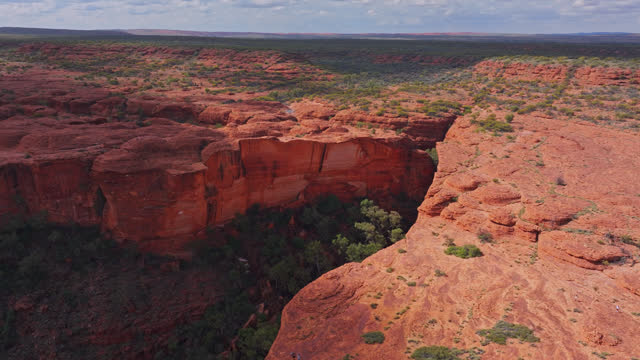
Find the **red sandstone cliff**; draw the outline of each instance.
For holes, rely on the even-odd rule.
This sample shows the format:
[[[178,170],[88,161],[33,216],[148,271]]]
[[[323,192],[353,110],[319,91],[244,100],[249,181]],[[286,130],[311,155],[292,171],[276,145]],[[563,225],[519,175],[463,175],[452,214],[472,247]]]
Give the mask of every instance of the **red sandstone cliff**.
[[[303,359],[339,359],[348,354],[360,359],[404,359],[419,346],[441,345],[467,349],[480,346],[489,359],[588,359],[593,352],[609,352],[611,359],[625,359],[640,354],[636,331],[639,324],[640,286],[637,262],[640,257],[640,248],[621,241],[622,236],[639,239],[640,184],[636,181],[639,155],[638,134],[600,128],[591,124],[568,123],[523,115],[515,121],[516,132],[510,138],[478,133],[468,119],[459,119],[438,147],[440,162],[434,181],[420,209],[420,216],[403,241],[381,251],[360,263],[349,264],[328,273],[299,292],[284,310],[281,330],[267,359],[283,359],[291,352],[301,353]],[[511,340],[506,346],[494,344],[481,347],[477,330],[490,328],[502,319],[530,327],[541,340],[536,346]],[[458,245],[475,244],[485,253],[483,257],[466,260],[444,254],[443,243],[448,237]],[[382,345],[366,345],[360,336],[367,331],[383,331],[386,338]],[[482,244],[477,235],[480,231],[492,233],[495,242]],[[447,276],[433,275],[437,268]]]
[[[118,238],[141,242],[143,247],[158,251],[178,247],[208,226],[226,222],[255,203],[268,207],[283,206],[327,193],[335,193],[343,198],[366,197],[380,198],[403,192],[414,198],[419,197],[430,183],[434,170],[428,155],[388,141],[344,136],[328,136],[311,140],[264,138],[229,140],[222,132],[177,124],[137,128],[133,125],[101,125],[48,131],[40,135],[31,134],[23,137],[15,152],[7,151],[1,166],[1,213],[8,216],[23,205],[28,213],[47,212],[51,221],[89,225],[101,224],[104,230]],[[105,137],[116,137],[122,143],[113,149],[104,149]],[[89,137],[96,145],[81,146],[76,141]],[[57,138],[60,144],[52,149]],[[63,146],[73,149],[62,151]]]
[[[405,138],[383,130],[373,138],[369,132],[334,121],[306,116],[301,121],[287,112],[288,108],[280,103],[252,101],[233,104],[221,104],[208,97],[189,102],[144,96],[116,97],[105,91],[68,90],[69,82],[55,74],[43,73],[45,80],[24,76],[2,78],[2,85],[14,90],[23,108],[21,112],[7,112],[0,131],[0,216],[10,216],[21,211],[31,215],[45,210],[50,221],[65,224],[98,225],[118,239],[138,241],[145,249],[161,252],[176,250],[210,226],[226,222],[255,203],[270,207],[298,204],[321,194],[334,193],[344,198],[366,196],[381,199],[404,193],[415,199],[421,198],[431,181],[434,171],[431,159],[423,152],[415,150]],[[422,130],[422,136],[442,137],[449,120],[443,119]],[[25,96],[40,86],[44,80],[51,88],[37,96]],[[24,112],[27,108],[44,113],[37,116]],[[209,124],[228,124],[220,130]],[[124,119],[110,119],[118,111]],[[6,103],[1,106],[8,110],[13,105]]]

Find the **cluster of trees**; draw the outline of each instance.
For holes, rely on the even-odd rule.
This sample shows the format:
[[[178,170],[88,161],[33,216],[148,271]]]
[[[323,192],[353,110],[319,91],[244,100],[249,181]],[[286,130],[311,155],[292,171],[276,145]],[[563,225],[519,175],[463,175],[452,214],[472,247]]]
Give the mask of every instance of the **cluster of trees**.
[[[207,309],[202,319],[175,329],[166,348],[157,351],[155,359],[260,359],[265,357],[279,330],[279,310],[303,287],[326,272],[349,261],[360,261],[384,247],[403,238],[402,217],[395,211],[388,212],[367,199],[353,203],[344,203],[334,196],[328,196],[300,209],[270,210],[253,207],[244,215],[239,215],[222,231],[213,230],[208,240],[195,245],[193,261],[181,263],[180,272],[195,267],[221,274],[219,288],[225,288],[224,298],[217,301]],[[134,248],[123,247],[101,237],[98,228],[63,227],[47,224],[43,214],[29,219],[17,217],[0,228],[0,354],[20,342],[15,330],[13,313],[3,308],[2,300],[10,296],[46,289],[72,307],[84,294],[74,293],[66,279],[87,277],[98,267],[106,271],[135,270],[138,263],[155,264],[173,260],[140,253]],[[123,290],[114,289],[114,297],[129,300],[146,296],[133,284],[122,284]],[[116,301],[114,315],[125,308],[126,301]],[[254,314],[257,318],[251,327],[242,328]],[[269,312],[257,312],[258,303],[264,303]],[[56,284],[54,291],[46,284],[47,279]]]
[[[353,224],[354,229],[360,231],[353,234],[355,242],[341,234],[337,234],[332,243],[336,251],[345,257],[347,261],[359,262],[383,248],[404,238],[404,231],[402,228],[402,217],[395,211],[388,212],[377,206],[372,200],[364,199],[360,204],[360,214],[364,217],[364,221],[356,222]]]
[[[48,279],[66,271],[81,272],[93,267],[122,258],[125,251],[118,248],[115,242],[101,238],[98,228],[66,227],[54,226],[47,223],[45,212],[31,217],[19,216],[2,220],[3,225],[0,231],[0,297],[37,290],[42,283]]]
[[[226,298],[210,307],[203,319],[178,330],[174,340],[160,358],[179,359],[219,358],[243,360],[264,358],[276,336],[279,328],[279,314],[268,317],[256,312],[256,302],[274,305],[274,298],[279,298],[278,311],[304,286],[326,272],[349,261],[360,261],[386,246],[403,238],[402,217],[395,211],[388,212],[366,199],[358,203],[343,203],[335,196],[327,196],[301,209],[267,210],[255,206],[249,209],[245,215],[238,215],[226,230],[226,245],[213,247],[208,241],[195,250],[194,263],[198,266],[214,266],[220,271],[225,271]],[[260,287],[265,281],[269,282],[274,293],[271,299],[250,297],[246,289]],[[254,312],[258,318],[256,326],[240,329]]]

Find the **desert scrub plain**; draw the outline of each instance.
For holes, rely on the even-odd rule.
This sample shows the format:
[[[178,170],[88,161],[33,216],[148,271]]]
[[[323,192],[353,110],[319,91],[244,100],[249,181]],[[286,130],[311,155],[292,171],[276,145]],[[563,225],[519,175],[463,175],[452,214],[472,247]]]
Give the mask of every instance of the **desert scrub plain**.
[[[0,95],[2,270],[0,353],[9,358],[162,358],[281,359],[297,353],[304,359],[452,359],[639,358],[635,333],[640,321],[640,287],[637,263],[640,259],[640,190],[638,186],[640,110],[640,46],[633,44],[570,43],[512,41],[264,40],[142,37],[67,38],[0,37]]]

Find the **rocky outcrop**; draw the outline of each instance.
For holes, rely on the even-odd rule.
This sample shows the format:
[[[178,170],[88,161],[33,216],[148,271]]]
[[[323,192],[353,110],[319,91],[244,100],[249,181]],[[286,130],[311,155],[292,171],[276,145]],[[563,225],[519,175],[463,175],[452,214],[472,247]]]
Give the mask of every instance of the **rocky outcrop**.
[[[298,352],[304,358],[337,358],[357,354],[357,359],[403,359],[418,347],[436,345],[468,349],[482,346],[477,330],[489,328],[501,319],[530,327],[541,340],[536,346],[509,340],[506,346],[491,344],[482,347],[484,359],[540,358],[582,359],[603,351],[624,357],[637,356],[640,348],[634,336],[640,302],[637,278],[637,263],[640,251],[629,239],[640,239],[639,199],[640,187],[636,181],[638,161],[637,134],[585,124],[563,122],[531,116],[521,116],[514,122],[515,132],[508,137],[482,133],[466,118],[458,119],[442,142],[438,144],[439,166],[433,182],[420,208],[419,218],[402,241],[356,264],[349,264],[330,272],[300,291],[284,309],[280,333],[267,359],[283,359],[291,352]],[[484,254],[481,258],[465,259],[445,255],[443,244],[452,241],[458,245],[476,244]],[[382,344],[368,345],[360,337],[368,331],[382,331],[386,337]]]
[[[331,120],[345,124],[375,126],[380,128],[393,130],[404,135],[411,140],[412,147],[423,149],[433,148],[437,142],[444,138],[447,131],[457,116],[456,115],[446,114],[442,117],[430,117],[419,114],[414,114],[407,118],[387,116],[377,116],[360,111],[344,110],[337,113]]]
[[[503,77],[516,80],[531,81],[560,82],[566,78],[568,67],[560,65],[539,64],[525,63],[507,63],[488,60],[490,61],[483,61],[475,65],[474,70],[479,73],[484,74],[490,77]]]
[[[150,137],[135,139],[118,149],[98,157],[93,166],[92,173],[106,200],[102,226],[117,237],[135,240],[156,251],[172,246],[162,241],[184,241],[211,225],[225,223],[254,204],[271,207],[299,204],[323,194],[333,193],[344,199],[359,197],[384,198],[389,195],[405,193],[418,198],[432,176],[433,168],[427,155],[367,139],[354,139],[341,142],[328,142],[304,140],[281,141],[273,138],[245,139],[233,144],[210,143],[202,151],[202,161],[196,158],[181,164],[169,157],[167,162],[156,160],[162,152],[175,154],[179,149],[169,143],[164,148],[162,139]]]
[[[47,119],[29,123],[15,119],[5,121],[4,138],[8,139],[0,168],[0,215],[16,214],[21,209],[29,214],[45,211],[52,222],[98,225],[116,238],[137,241],[146,249],[161,252],[179,248],[209,226],[224,223],[256,203],[268,207],[295,205],[323,194],[334,193],[345,199],[368,197],[382,200],[403,193],[415,199],[421,198],[432,178],[434,170],[430,157],[425,153],[409,149],[400,138],[387,140],[355,137],[348,133],[330,133],[310,139],[261,137],[235,139],[223,131],[167,121],[150,119],[149,126],[139,127],[131,123],[69,125],[53,129]]]
[[[0,95],[0,217],[46,212],[49,221],[63,224],[98,225],[115,239],[137,241],[143,249],[164,253],[180,249],[185,243],[202,235],[207,227],[225,223],[255,203],[270,207],[299,205],[322,194],[335,193],[344,199],[370,197],[387,204],[393,196],[404,194],[417,201],[422,198],[433,176],[433,162],[427,154],[414,148],[408,138],[391,130],[380,129],[376,135],[352,125],[353,121],[336,121],[316,107],[298,112],[279,102],[231,99],[229,95],[202,94],[190,96],[115,93],[108,90],[70,81],[64,74],[37,68],[27,73],[1,77],[0,86],[9,90]],[[20,51],[36,51],[55,58],[82,57],[98,48],[71,48],[49,44],[35,44]],[[420,134],[434,142],[444,134],[447,123],[434,121],[433,126],[424,128]],[[199,55],[204,59],[221,58],[231,61],[237,56],[260,56],[229,51],[211,51]],[[267,58],[276,64],[285,59]],[[106,50],[105,57],[117,54]],[[153,55],[163,54],[160,48]]]
[[[576,70],[575,77],[580,83],[587,85],[627,85],[640,84],[640,70],[616,68],[590,67],[581,67]]]
[[[566,79],[569,69],[569,65],[551,64],[513,63],[507,63],[488,60],[476,64],[474,68],[475,72],[488,76],[492,78],[499,77],[503,77],[509,79],[525,81],[531,81],[560,82]],[[586,66],[576,65],[572,77],[579,85],[594,85],[598,86],[619,85],[632,85],[640,83],[640,71],[632,69]]]

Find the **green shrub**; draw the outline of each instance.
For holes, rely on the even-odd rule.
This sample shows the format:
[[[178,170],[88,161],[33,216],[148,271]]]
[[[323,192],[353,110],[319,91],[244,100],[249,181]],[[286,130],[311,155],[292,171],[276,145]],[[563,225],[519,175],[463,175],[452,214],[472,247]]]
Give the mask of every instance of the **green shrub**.
[[[435,167],[439,166],[438,165],[439,160],[438,155],[436,148],[433,148],[425,150],[430,157],[431,157]]]
[[[449,255],[453,255],[464,259],[483,256],[483,254],[480,249],[476,245],[468,244],[463,246],[450,246],[445,250],[445,254]]]
[[[518,110],[517,113],[520,114],[527,114],[532,112],[536,110],[537,109],[537,105],[533,104],[530,104],[525,107]]]
[[[384,334],[382,332],[378,331],[373,331],[375,332],[368,332],[362,335],[361,336],[367,345],[368,344],[381,344],[384,342],[385,338]]]
[[[435,276],[437,277],[441,277],[446,276],[446,273],[443,271],[439,269],[436,269],[434,273]]]
[[[400,117],[405,118],[409,117],[409,113],[406,110],[402,109],[398,109],[397,112],[397,117]]]
[[[564,107],[559,109],[559,112],[567,116],[571,117],[575,115],[574,111],[572,109],[566,108],[565,109]]]
[[[483,243],[489,243],[493,241],[493,237],[491,233],[484,231],[483,231],[478,234],[478,239]]]
[[[629,235],[622,235],[624,236],[620,236],[620,239],[623,243],[635,246],[639,248],[640,248],[640,242],[639,240],[635,240]]]
[[[505,119],[507,123],[511,123],[514,119],[514,114],[510,113],[506,115],[505,114]]]
[[[348,260],[352,262],[360,262],[366,258],[374,254],[383,248],[380,244],[372,242],[366,244],[360,243],[353,243],[348,246],[345,253]]]
[[[437,100],[433,102],[426,102],[425,100],[425,105],[420,108],[422,112],[429,116],[439,116],[445,114],[449,114],[460,115],[464,112],[464,107],[460,103],[452,101],[442,100]]]
[[[459,360],[460,358],[458,357],[462,352],[456,349],[452,349],[442,346],[430,346],[428,347],[422,347],[415,350],[411,356],[412,359],[421,360]]]
[[[607,359],[609,355],[610,356],[613,355],[612,353],[604,352],[599,353],[594,351],[594,352],[591,353],[601,359]]]
[[[259,323],[257,328],[248,328],[240,329],[238,333],[238,341],[237,345],[240,353],[242,354],[243,358],[252,359],[265,358],[278,333],[279,327],[279,323]]]
[[[472,120],[472,123],[477,124],[481,130],[485,131],[502,132],[513,132],[513,127],[509,123],[505,122],[497,121],[495,114],[490,114],[486,119],[482,120]]]
[[[485,343],[493,342],[498,344],[505,345],[508,338],[513,338],[528,342],[538,342],[541,340],[534,335],[532,330],[523,325],[509,323],[501,320],[491,329],[484,329],[477,331],[478,335],[485,337]]]

